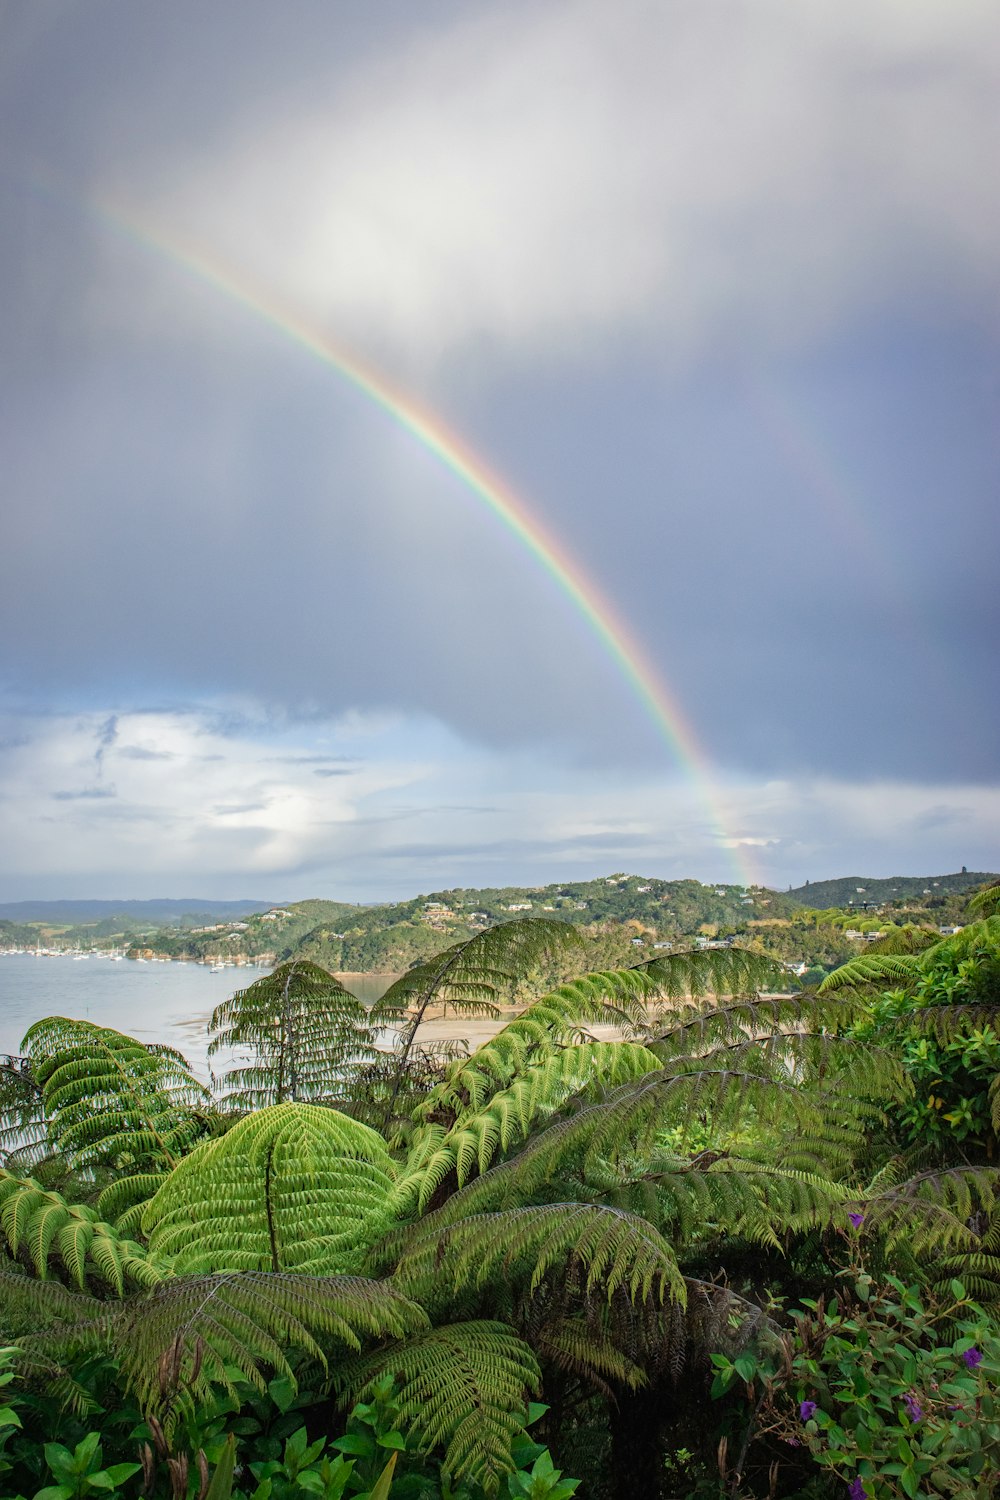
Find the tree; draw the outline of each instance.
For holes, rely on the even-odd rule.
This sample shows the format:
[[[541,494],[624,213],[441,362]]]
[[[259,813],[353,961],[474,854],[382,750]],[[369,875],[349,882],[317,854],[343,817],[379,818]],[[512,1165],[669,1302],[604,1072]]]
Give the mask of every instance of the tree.
[[[448,1060],[417,1090],[413,1084],[419,1022],[434,1001],[493,1011],[518,972],[552,943],[571,942],[564,924],[528,920],[491,929],[406,975],[351,1041],[350,1005],[329,976],[313,975],[300,997],[293,965],[244,991],[214,1023],[215,1036],[253,1046],[235,1095],[244,1110],[197,1140],[161,1175],[132,1240],[110,1223],[92,1227],[84,1256],[71,1248],[80,1207],[13,1175],[3,1183],[0,1235],[12,1263],[3,1280],[9,1331],[19,1334],[28,1368],[69,1376],[80,1348],[110,1350],[146,1408],[171,1418],[237,1371],[263,1388],[265,1370],[291,1373],[293,1353],[335,1373],[336,1389],[348,1403],[389,1374],[417,1442],[443,1447],[446,1471],[495,1487],[510,1464],[510,1433],[542,1379],[559,1421],[602,1401],[621,1459],[614,1493],[632,1494],[662,1468],[661,1433],[678,1410],[670,1379],[721,1350],[734,1357],[769,1326],[760,1286],[795,1246],[835,1244],[853,1214],[887,1254],[915,1264],[978,1251],[970,1217],[993,1209],[993,1173],[952,1169],[914,1177],[873,1161],[869,1139],[887,1104],[904,1101],[911,1085],[897,1056],[858,1029],[871,1017],[871,999],[857,984],[797,995],[761,993],[779,973],[766,957],[734,948],[668,954],[629,968],[582,975],[541,996],[473,1054]],[[369,1076],[353,1062],[371,1043],[371,1028],[394,1018],[402,1041],[388,1056],[377,1102],[381,1131],[363,1124]],[[922,954],[878,959],[911,970]],[[86,1095],[87,1058],[79,1058],[78,1090]],[[320,1060],[310,1076],[306,1034]],[[144,1078],[153,1065],[134,1054]]]

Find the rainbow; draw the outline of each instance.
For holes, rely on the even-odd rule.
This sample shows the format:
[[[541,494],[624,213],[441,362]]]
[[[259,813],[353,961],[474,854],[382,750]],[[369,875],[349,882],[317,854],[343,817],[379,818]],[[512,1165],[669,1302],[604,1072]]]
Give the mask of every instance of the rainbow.
[[[146,251],[156,254],[227,297],[330,369],[380,409],[434,456],[523,546],[549,576],[592,631],[698,793],[710,817],[714,839],[725,851],[740,885],[760,883],[746,856],[745,845],[728,831],[728,818],[714,785],[710,764],[677,700],[599,587],[520,499],[432,413],[425,411],[381,374],[240,275],[233,267],[220,264],[201,251],[153,227],[106,199],[88,201],[86,206],[106,227]]]

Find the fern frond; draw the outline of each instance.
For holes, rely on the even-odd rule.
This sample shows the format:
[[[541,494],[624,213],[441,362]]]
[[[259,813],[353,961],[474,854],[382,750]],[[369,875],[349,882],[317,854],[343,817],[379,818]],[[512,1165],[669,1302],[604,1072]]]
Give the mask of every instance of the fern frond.
[[[923,954],[923,967],[929,973],[955,970],[963,960],[997,954],[1000,950],[1000,914],[993,914],[962,927],[958,932],[943,938]]]
[[[787,979],[783,966],[770,956],[736,946],[716,949],[696,949],[669,953],[638,966],[655,983],[660,996],[672,999],[687,997],[697,999],[710,994],[718,996],[750,996],[765,988],[783,986]]]
[[[179,1053],[164,1046],[146,1046],[128,1035],[84,1021],[52,1016],[32,1025],[22,1043],[41,1091],[50,1145],[79,1171],[105,1165],[117,1170],[167,1172],[205,1132],[205,1117],[212,1107],[210,1097]]]
[[[935,945],[939,940],[939,933],[934,929],[908,923],[898,927],[892,928],[882,937],[867,944],[867,952],[872,955],[895,955],[920,953]]]
[[[387,1026],[408,1012],[434,1001],[448,1004],[463,1013],[466,1006],[496,1005],[510,992],[517,977],[527,968],[550,955],[581,949],[584,940],[570,923],[542,918],[529,918],[500,923],[450,947],[434,957],[412,968],[390,987],[372,1009],[372,1021]]]
[[[297,960],[282,964],[215,1008],[209,1026],[211,1037],[208,1053],[210,1059],[223,1049],[229,1052],[249,1049],[250,1060],[233,1066],[223,1077],[227,1107],[249,1110],[280,1103],[324,1099],[343,1090],[355,1073],[373,1060],[375,1033],[369,1024],[367,1008],[331,974],[312,962]]]
[[[977,1250],[979,1237],[968,1226],[974,1215],[982,1213],[988,1217],[998,1203],[997,1187],[1000,1180],[1000,1170],[986,1167],[963,1167],[929,1171],[869,1194],[844,1206],[863,1215],[865,1232],[873,1230],[885,1236],[889,1249],[902,1242],[918,1259]]]
[[[223,1136],[203,1143],[174,1169],[145,1210],[143,1226],[155,1254],[173,1257],[178,1272],[283,1270],[348,1273],[360,1267],[369,1242],[383,1232],[394,1216],[396,1167],[380,1137],[368,1127],[335,1111],[313,1105],[287,1103],[271,1106],[241,1120]]]
[[[851,959],[826,976],[818,988],[818,995],[828,995],[851,988],[869,992],[890,987],[911,986],[919,978],[925,954],[887,954],[875,955],[866,952]]]
[[[672,1006],[665,1024],[662,1019],[648,1042],[664,1060],[679,1054],[704,1057],[716,1049],[730,1047],[744,1042],[790,1035],[819,1034],[825,1030],[838,1031],[867,1013],[862,1001],[850,993],[829,1000],[813,994],[770,995],[734,1000],[725,1004],[709,1004],[695,1001]]]
[[[971,913],[989,916],[1000,912],[1000,881],[995,881],[981,888],[970,898],[967,909]]]
[[[585,1317],[558,1316],[544,1321],[532,1335],[532,1346],[540,1357],[566,1375],[571,1375],[602,1391],[607,1397],[613,1397],[612,1384],[632,1390],[638,1389],[645,1381],[644,1370],[606,1336],[601,1334]]]
[[[499,1154],[508,1152],[572,1097],[586,1098],[601,1090],[659,1069],[659,1061],[646,1047],[622,1042],[570,1045],[556,1051],[537,1052],[534,1065],[526,1065],[507,1087],[491,1093],[485,1084],[488,1068],[463,1069],[448,1079],[437,1094],[439,1113],[449,1100],[459,1120],[447,1133],[438,1126],[423,1127],[414,1140],[407,1162],[407,1172],[399,1191],[412,1193],[423,1210],[450,1171],[460,1186],[474,1174],[485,1172]],[[470,1105],[462,1108],[463,1095]]]
[[[89,1283],[105,1284],[121,1296],[127,1287],[145,1287],[156,1283],[165,1274],[140,1245],[119,1235],[116,1229],[100,1220],[97,1212],[88,1206],[69,1204],[60,1194],[43,1189],[31,1179],[19,1179],[0,1169],[0,1238],[11,1257],[22,1257],[42,1280],[58,1269],[82,1289]]]
[[[685,1246],[720,1233],[783,1249],[782,1237],[824,1224],[851,1193],[848,1187],[820,1174],[738,1156],[729,1156],[706,1152],[690,1161],[679,1157],[614,1183],[614,1174],[608,1172],[608,1198],[641,1214]]]
[[[479,1287],[499,1275],[507,1282],[524,1282],[532,1292],[554,1266],[571,1262],[584,1268],[588,1290],[600,1286],[609,1297],[620,1285],[634,1298],[649,1296],[683,1298],[684,1288],[673,1250],[652,1225],[637,1216],[603,1204],[555,1203],[474,1215],[445,1223],[433,1215],[408,1231],[402,1239],[402,1253],[393,1274],[395,1282],[415,1296],[430,1295],[436,1288],[449,1283],[456,1291],[465,1286]]]
[[[120,1361],[125,1376],[145,1410],[165,1409],[179,1401],[205,1399],[214,1384],[233,1390],[233,1370],[262,1392],[267,1388],[260,1367],[291,1377],[288,1352],[297,1349],[326,1367],[325,1346],[331,1343],[341,1351],[360,1351],[366,1338],[403,1338],[428,1326],[425,1312],[388,1284],[352,1277],[249,1272],[201,1277],[173,1277],[144,1296],[133,1298],[119,1308],[108,1326],[110,1347]]]
[[[537,1362],[531,1350],[501,1322],[471,1321],[437,1328],[366,1357],[344,1363],[334,1375],[345,1403],[370,1397],[381,1377],[388,1373],[396,1380],[395,1394],[403,1419],[420,1452],[444,1447],[442,1470],[453,1481],[469,1480],[494,1495],[502,1478],[513,1469],[510,1453],[512,1440],[525,1421],[529,1394],[537,1392],[540,1378]]]

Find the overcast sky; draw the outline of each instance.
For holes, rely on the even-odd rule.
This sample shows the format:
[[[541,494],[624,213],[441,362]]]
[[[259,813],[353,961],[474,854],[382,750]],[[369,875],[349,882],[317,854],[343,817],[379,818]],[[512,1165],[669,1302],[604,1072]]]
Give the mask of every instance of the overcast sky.
[[[785,884],[843,874],[927,873],[1000,864],[996,589],[1000,287],[1000,13],[992,0],[697,0],[268,1],[0,0],[0,312],[3,589],[0,593],[0,899],[166,895],[388,898],[455,884],[531,883],[617,871]],[[257,288],[416,400],[508,487],[622,620],[693,735],[700,772],[663,736],[599,638],[543,566],[439,460],[327,364],[148,241],[150,236]]]

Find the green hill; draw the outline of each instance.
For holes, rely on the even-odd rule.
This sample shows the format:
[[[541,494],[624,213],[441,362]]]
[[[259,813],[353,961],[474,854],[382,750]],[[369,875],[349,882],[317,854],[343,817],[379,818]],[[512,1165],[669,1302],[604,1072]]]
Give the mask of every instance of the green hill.
[[[785,894],[806,907],[821,908],[875,905],[900,901],[908,903],[917,900],[963,894],[1000,877],[986,872],[969,872],[964,869],[956,874],[925,876],[895,876],[883,879],[855,876],[806,884]]]

